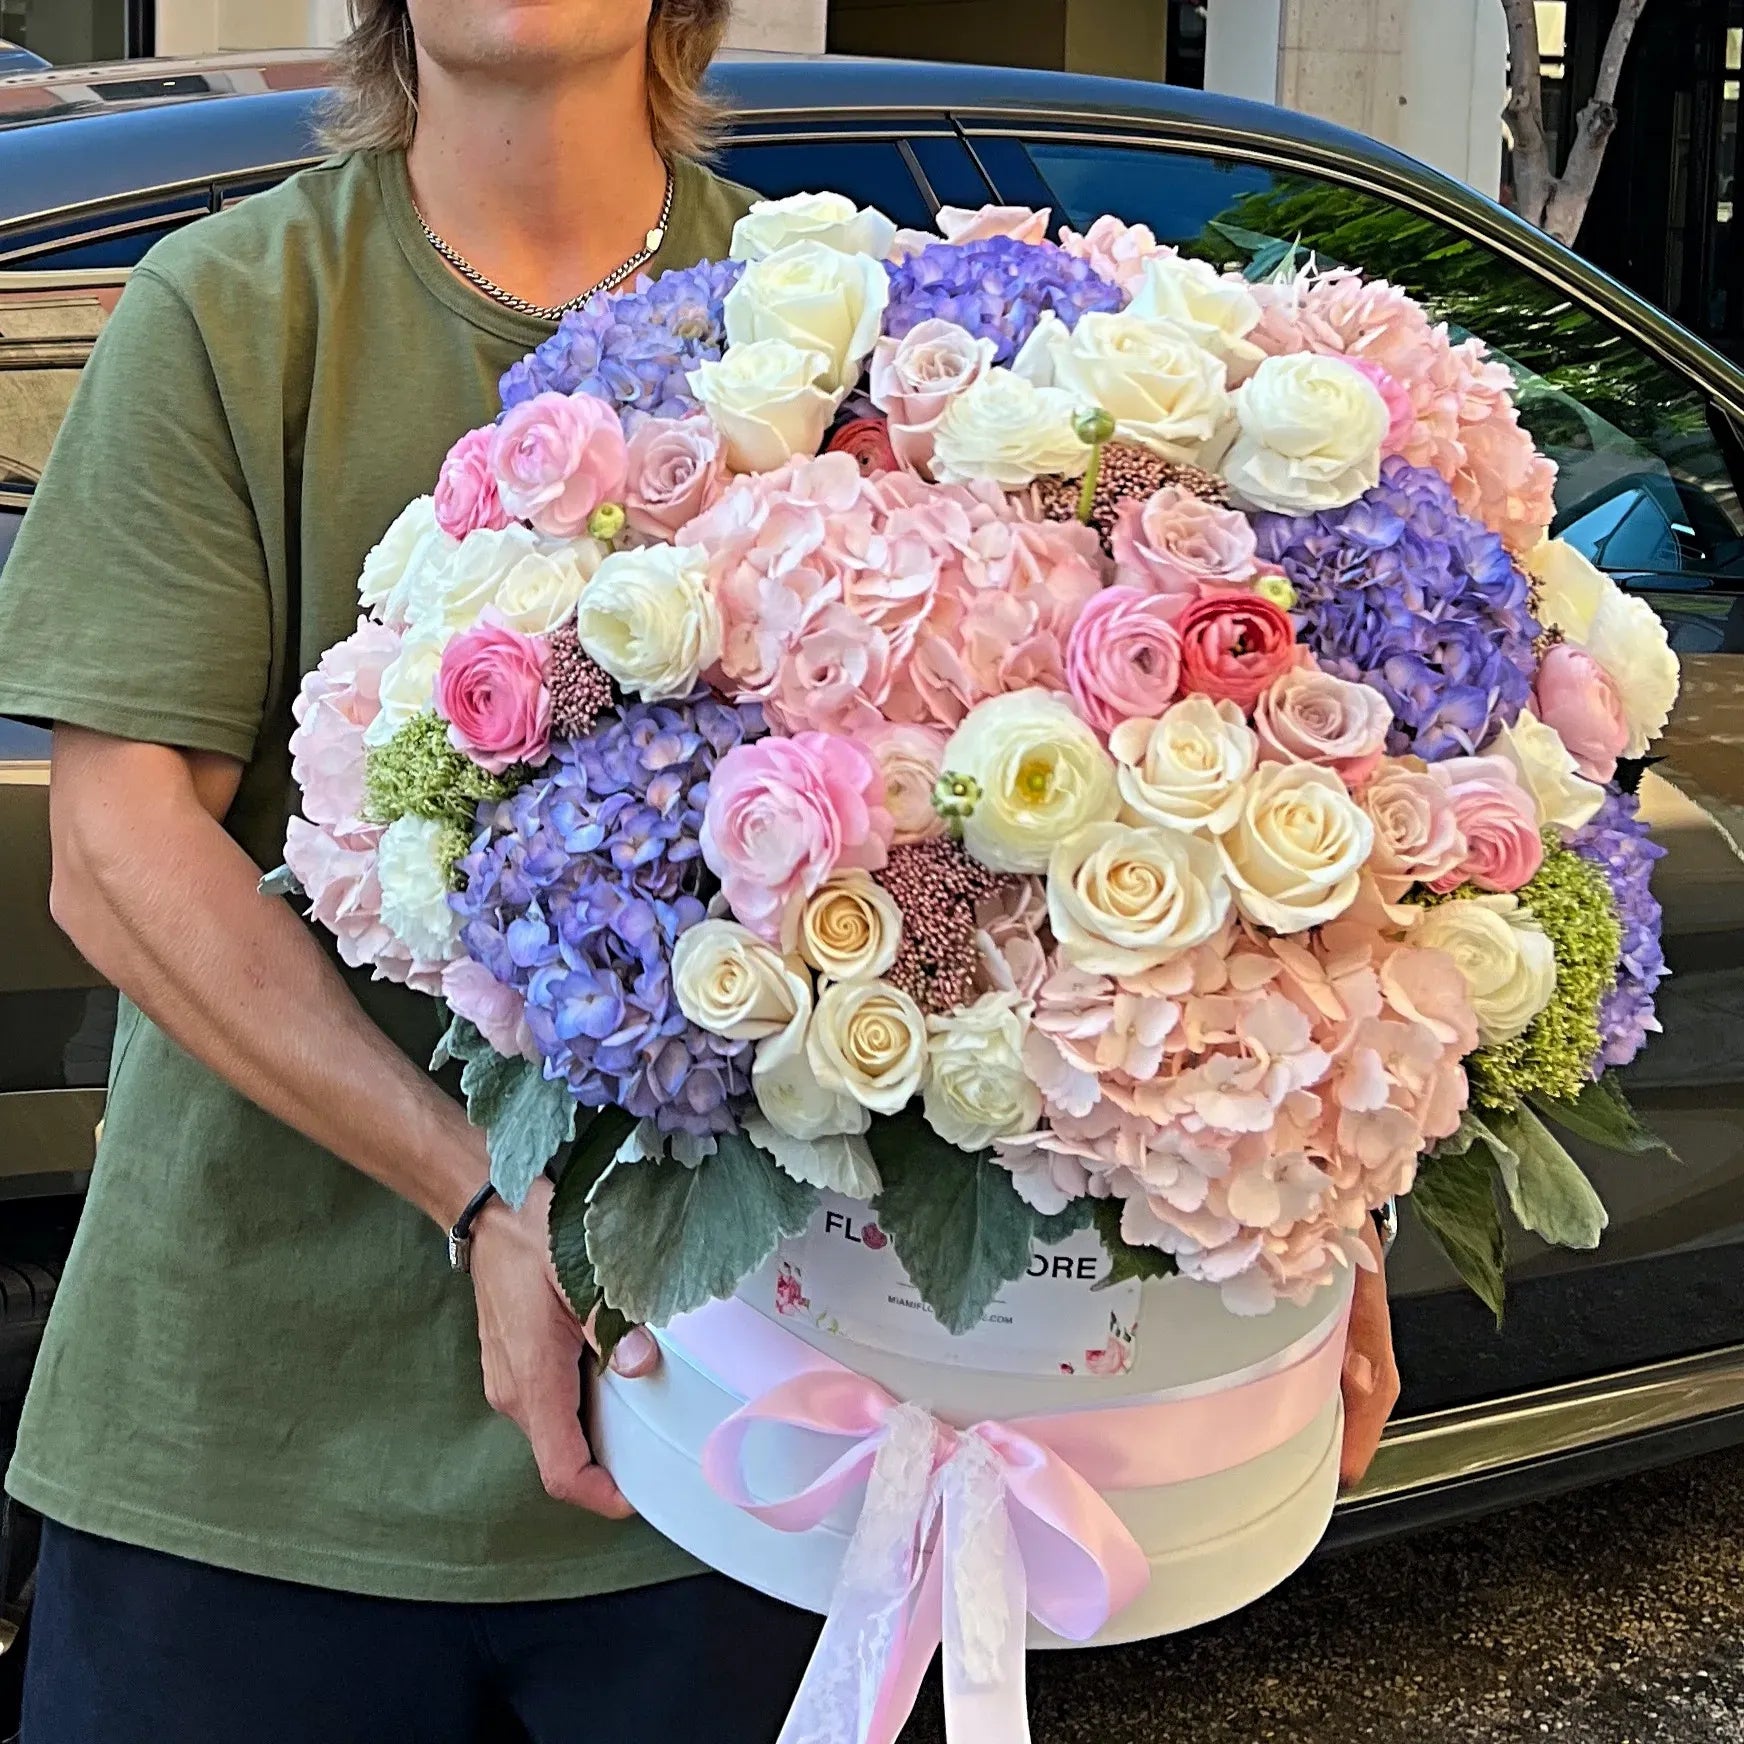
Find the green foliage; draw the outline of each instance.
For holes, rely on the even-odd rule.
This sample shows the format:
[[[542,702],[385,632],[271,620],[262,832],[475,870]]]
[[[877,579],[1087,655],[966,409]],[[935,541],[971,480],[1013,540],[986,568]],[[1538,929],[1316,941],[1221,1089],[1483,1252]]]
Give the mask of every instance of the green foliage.
[[[1626,1097],[1615,1072],[1607,1071],[1599,1079],[1586,1081],[1574,1099],[1551,1098],[1535,1094],[1527,1098],[1538,1114],[1578,1136],[1618,1152],[1634,1154],[1662,1151],[1674,1156],[1661,1138],[1642,1124]]]
[[[1094,1219],[1094,1202],[1085,1196],[1068,1202],[1064,1210],[1051,1216],[1035,1215],[1035,1240],[1044,1245],[1056,1244],[1091,1226]]]
[[[1111,1274],[1095,1287],[1101,1290],[1134,1279],[1147,1280],[1164,1278],[1176,1274],[1178,1266],[1174,1257],[1159,1249],[1126,1243],[1121,1231],[1122,1201],[1112,1198],[1080,1202],[1092,1205],[1092,1216],[1099,1235],[1113,1263]]]
[[[532,1184],[574,1135],[577,1107],[565,1084],[546,1080],[540,1064],[497,1054],[472,1024],[456,1016],[439,1044],[430,1065],[433,1071],[452,1059],[463,1063],[461,1083],[470,1121],[486,1133],[492,1180],[505,1201],[517,1208],[523,1203]]]
[[[480,801],[505,799],[525,783],[531,772],[519,765],[496,777],[483,771],[449,744],[447,724],[433,711],[425,711],[406,723],[386,745],[369,750],[366,765],[366,809],[373,822],[390,823],[409,815],[453,824],[470,833],[476,808]]]
[[[1505,1241],[1494,1188],[1498,1170],[1490,1149],[1463,1125],[1459,1137],[1421,1162],[1408,1203],[1467,1285],[1487,1304],[1500,1327],[1503,1321]]]
[[[1511,1208],[1521,1225],[1554,1245],[1585,1252],[1597,1247],[1609,1219],[1603,1203],[1574,1159],[1529,1109],[1523,1107],[1514,1112],[1493,1114],[1479,1129],[1496,1162]]]
[[[616,1107],[595,1112],[584,1127],[559,1178],[548,1217],[553,1268],[576,1314],[584,1322],[593,1319],[594,1338],[602,1363],[608,1361],[613,1349],[632,1323],[605,1304],[587,1251],[586,1206],[595,1186],[612,1165],[623,1143],[636,1126],[636,1119]]]

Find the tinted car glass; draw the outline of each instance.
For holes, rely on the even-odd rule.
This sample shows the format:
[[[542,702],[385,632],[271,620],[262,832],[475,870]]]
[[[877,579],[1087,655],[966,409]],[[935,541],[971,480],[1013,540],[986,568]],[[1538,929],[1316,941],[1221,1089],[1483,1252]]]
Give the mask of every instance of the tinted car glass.
[[[901,226],[923,228],[932,225],[932,211],[895,139],[855,139],[813,140],[731,144],[723,155],[721,173],[772,200],[800,192],[830,191],[843,193],[863,205],[874,205]]]

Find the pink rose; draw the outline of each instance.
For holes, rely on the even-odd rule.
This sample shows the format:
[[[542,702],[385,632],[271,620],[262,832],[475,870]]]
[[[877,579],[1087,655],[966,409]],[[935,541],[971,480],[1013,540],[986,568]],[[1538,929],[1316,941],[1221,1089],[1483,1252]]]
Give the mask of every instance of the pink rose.
[[[1447,788],[1455,817],[1466,842],[1466,856],[1455,869],[1430,882],[1430,888],[1443,894],[1466,882],[1491,892],[1513,892],[1525,885],[1541,867],[1544,852],[1537,807],[1530,794],[1520,785],[1514,766],[1501,756],[1451,758],[1432,766],[1432,772]]]
[[[484,621],[451,639],[443,651],[437,683],[437,708],[450,725],[450,743],[487,771],[498,774],[515,763],[535,763],[543,759],[549,747],[551,699],[545,680],[549,648],[545,640],[528,636],[505,625],[488,609]]]
[[[1388,432],[1383,442],[1382,453],[1388,455],[1401,453],[1409,444],[1416,429],[1416,410],[1410,391],[1390,370],[1372,360],[1348,357],[1344,359],[1377,388],[1387,406],[1390,419]]]
[[[1303,666],[1283,673],[1257,701],[1253,725],[1262,745],[1261,760],[1320,764],[1336,771],[1351,789],[1359,788],[1379,765],[1394,715],[1384,697],[1371,687]]]
[[[467,432],[456,442],[442,464],[434,497],[434,514],[439,527],[453,539],[464,539],[470,532],[482,530],[501,531],[511,523],[502,503],[491,459],[497,430],[489,426]]]
[[[890,259],[897,262],[938,243],[941,239],[956,244],[1007,237],[1031,244],[1045,243],[1052,210],[987,204],[975,209],[942,205],[936,216],[937,234],[904,228],[895,233]]]
[[[1383,759],[1358,798],[1375,827],[1375,845],[1369,862],[1386,900],[1398,901],[1413,883],[1431,884],[1459,870],[1467,856],[1467,844],[1456,817],[1449,786],[1416,759]]]
[[[1082,718],[1105,737],[1127,719],[1158,719],[1178,692],[1181,672],[1181,642],[1169,621],[1172,606],[1163,596],[1117,585],[1100,593],[1084,608],[1072,630],[1066,653],[1067,683]]]
[[[1292,620],[1278,605],[1257,595],[1223,594],[1199,598],[1177,617],[1175,626],[1182,643],[1182,688],[1188,692],[1234,701],[1247,712],[1281,674],[1300,663]]]
[[[452,1013],[474,1024],[488,1044],[506,1058],[521,1057],[538,1060],[538,1049],[525,1020],[525,999],[519,991],[498,981],[483,964],[464,956],[448,963],[443,971],[441,994]]]
[[[723,447],[718,431],[705,413],[679,419],[647,418],[628,441],[624,505],[629,526],[649,538],[672,543],[679,529],[712,506],[728,482]]]
[[[936,430],[954,398],[980,379],[992,365],[995,349],[992,340],[974,337],[961,327],[943,319],[922,320],[901,339],[883,338],[876,345],[871,362],[870,393],[874,404],[887,415],[891,445],[899,463],[907,470],[929,477]]]
[[[576,538],[585,532],[590,515],[602,504],[623,501],[628,471],[628,451],[616,412],[604,402],[586,394],[564,395],[547,391],[510,409],[496,428],[489,458],[504,509],[513,517],[530,521],[536,530],[556,538]]]
[[[940,729],[922,724],[883,723],[864,735],[864,742],[878,765],[886,783],[886,803],[894,822],[893,846],[907,845],[939,835],[946,827],[933,806],[933,792],[942,770],[946,736]]]
[[[700,837],[705,861],[721,880],[726,900],[740,923],[776,944],[798,905],[839,869],[877,870],[884,865],[895,824],[884,803],[884,780],[871,755],[852,740],[804,732],[790,739],[770,738],[732,748],[715,768]]]
[[[1237,586],[1249,582],[1256,573],[1256,537],[1252,524],[1241,513],[1210,503],[1179,486],[1170,485],[1143,500],[1129,499],[1120,506],[1112,538],[1118,577],[1123,584],[1159,593],[1195,594],[1203,588]]]
[[[1573,756],[1582,775],[1595,782],[1608,783],[1615,776],[1616,760],[1628,744],[1629,728],[1620,692],[1610,673],[1582,649],[1559,643],[1547,652],[1536,680],[1536,711],[1541,719],[1556,731]]]

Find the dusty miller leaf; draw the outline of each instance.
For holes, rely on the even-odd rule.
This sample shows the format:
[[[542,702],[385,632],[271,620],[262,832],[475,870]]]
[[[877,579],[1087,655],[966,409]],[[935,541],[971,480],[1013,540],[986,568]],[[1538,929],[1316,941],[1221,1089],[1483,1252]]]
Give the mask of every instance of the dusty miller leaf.
[[[1467,1150],[1435,1155],[1422,1162],[1408,1202],[1464,1281],[1490,1307],[1499,1327],[1503,1319],[1505,1242],[1494,1187],[1497,1166],[1486,1143],[1476,1142]]]
[[[1514,1114],[1491,1114],[1487,1123],[1489,1138],[1513,1212],[1523,1227],[1556,1246],[1583,1251],[1596,1248],[1609,1219],[1603,1203],[1582,1170],[1557,1139],[1529,1109],[1523,1107]]]
[[[636,1127],[636,1119],[616,1107],[596,1111],[580,1133],[554,1192],[549,1222],[552,1260],[557,1276],[574,1310],[584,1321],[601,1306],[601,1292],[588,1251],[585,1219],[588,1201],[598,1182],[611,1167],[625,1140]]]
[[[1528,1098],[1538,1114],[1576,1135],[1613,1150],[1633,1155],[1661,1151],[1671,1154],[1664,1141],[1642,1124],[1628,1101],[1614,1072],[1606,1072],[1602,1077],[1585,1085],[1578,1098],[1568,1100],[1534,1096]]]

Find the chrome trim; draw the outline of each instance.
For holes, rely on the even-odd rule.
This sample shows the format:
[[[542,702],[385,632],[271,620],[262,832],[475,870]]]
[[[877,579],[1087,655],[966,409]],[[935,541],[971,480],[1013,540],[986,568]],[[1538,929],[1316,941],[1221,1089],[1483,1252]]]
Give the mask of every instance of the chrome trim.
[[[123,267],[19,271],[0,270],[0,296],[13,291],[37,293],[45,291],[105,288],[124,282],[133,269]]]

